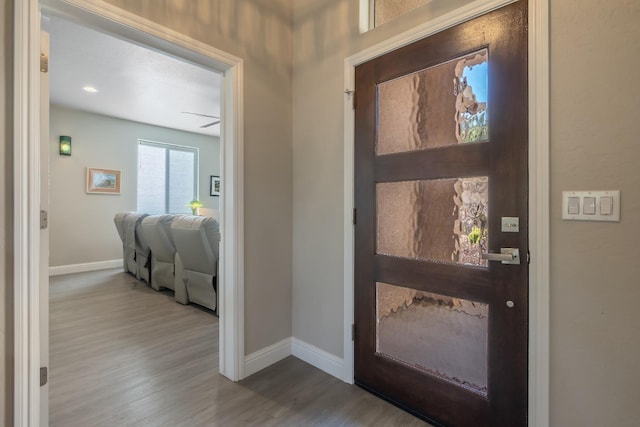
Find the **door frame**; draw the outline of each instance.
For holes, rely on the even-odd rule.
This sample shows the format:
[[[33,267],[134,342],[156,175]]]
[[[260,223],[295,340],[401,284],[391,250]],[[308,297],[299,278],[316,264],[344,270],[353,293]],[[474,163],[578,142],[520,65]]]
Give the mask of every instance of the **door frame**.
[[[529,31],[528,35],[529,109],[529,241],[531,256],[529,272],[529,339],[528,414],[529,426],[548,427],[549,413],[549,242],[550,211],[549,166],[549,0],[528,0]],[[346,94],[344,104],[344,248],[344,331],[344,361],[343,382],[354,383],[354,343],[352,337],[352,329],[354,321],[354,237],[353,215],[354,201],[354,145],[355,117],[352,96],[355,85],[355,67],[368,61],[436,33],[514,2],[516,0],[476,0],[460,8],[382,42],[346,58],[344,64],[344,89]]]
[[[244,133],[244,67],[242,59],[109,4],[101,0],[25,0],[14,3],[14,174],[14,373],[14,426],[40,427],[40,314],[43,304],[39,299],[39,270],[29,267],[39,265],[40,153],[39,43],[40,37],[40,9],[41,5],[50,13],[68,17],[92,28],[99,29],[153,49],[222,73],[222,113],[221,139],[224,143],[221,148],[221,172],[224,198],[221,202],[221,226],[224,231],[221,242],[222,262],[220,266],[220,339],[219,369],[221,374],[234,381],[242,379],[245,373],[244,340],[244,163],[243,155]]]

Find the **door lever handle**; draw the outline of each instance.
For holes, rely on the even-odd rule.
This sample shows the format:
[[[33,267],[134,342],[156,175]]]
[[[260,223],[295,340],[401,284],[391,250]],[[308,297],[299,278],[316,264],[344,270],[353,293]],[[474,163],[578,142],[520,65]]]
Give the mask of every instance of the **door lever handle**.
[[[487,253],[483,253],[481,258],[490,261],[513,261],[515,255],[511,253],[505,254]]]
[[[501,248],[501,254],[493,253],[482,253],[482,259],[490,261],[499,261],[505,264],[512,264],[519,265],[520,263],[519,248]]]

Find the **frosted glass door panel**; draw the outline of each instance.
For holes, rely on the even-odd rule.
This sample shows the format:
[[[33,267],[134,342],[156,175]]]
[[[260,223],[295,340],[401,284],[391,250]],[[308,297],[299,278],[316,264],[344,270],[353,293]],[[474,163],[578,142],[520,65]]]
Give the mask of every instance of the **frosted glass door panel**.
[[[445,296],[378,282],[376,286],[376,350],[378,354],[486,396],[487,388],[487,363],[489,306],[483,303]]]
[[[483,50],[426,69],[400,78],[382,83],[377,86],[378,106],[378,135],[376,150],[378,155],[420,150],[464,143],[488,141],[489,133],[487,122],[488,94],[488,50]]]
[[[487,224],[489,188],[487,176],[467,178],[380,183],[376,184],[377,210],[377,254],[436,262],[440,262],[487,267],[487,261],[481,259],[481,252],[486,252],[488,237],[488,228]]]

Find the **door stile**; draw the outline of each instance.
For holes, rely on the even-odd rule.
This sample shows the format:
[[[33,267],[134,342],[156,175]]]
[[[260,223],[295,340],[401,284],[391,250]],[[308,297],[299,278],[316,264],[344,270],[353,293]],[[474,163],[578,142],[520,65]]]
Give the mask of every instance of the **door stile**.
[[[355,262],[354,281],[356,292],[361,292],[367,300],[372,301],[376,298],[370,287],[365,286],[374,280],[374,268],[372,255],[375,251],[375,225],[373,221],[375,209],[371,203],[373,192],[367,183],[373,181],[373,157],[367,149],[368,145],[365,141],[375,137],[374,133],[375,125],[370,119],[376,115],[374,110],[375,104],[371,91],[362,90],[358,95],[359,101],[358,107],[355,111],[356,115],[361,120],[356,120],[354,156],[355,162],[363,166],[355,170],[354,188],[360,189],[354,193],[354,202],[358,209],[358,218],[354,232]],[[373,342],[375,331],[369,328],[368,313],[363,305],[356,304],[354,312],[354,321],[358,328],[358,333],[354,345],[364,342]],[[356,82],[363,81],[373,84],[373,68],[370,63],[356,69]],[[357,377],[358,367],[364,364],[363,353],[355,351],[354,360],[355,377]],[[356,84],[356,93],[362,89]]]

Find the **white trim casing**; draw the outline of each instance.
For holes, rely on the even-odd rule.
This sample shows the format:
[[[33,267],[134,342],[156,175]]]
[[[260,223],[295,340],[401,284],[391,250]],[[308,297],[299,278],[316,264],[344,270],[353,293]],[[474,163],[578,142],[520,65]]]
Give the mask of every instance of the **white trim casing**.
[[[372,0],[359,0],[359,31],[361,34],[366,32],[373,28]]]
[[[30,171],[39,170],[40,164],[40,71],[39,62],[40,50],[39,13],[37,0],[15,1],[14,56],[14,255],[14,408],[14,425],[19,426],[39,427],[40,407],[39,369],[40,365],[39,310],[39,269],[30,266],[40,266],[39,253],[39,221],[40,199],[39,175],[33,175]]]
[[[244,72],[242,60],[238,60],[233,67],[226,71],[223,83],[221,100],[223,107],[223,121],[221,125],[221,154],[223,161],[221,167],[221,218],[220,216],[222,235],[220,252],[225,255],[220,267],[220,281],[224,286],[219,287],[220,315],[220,372],[229,379],[236,381],[245,378],[244,353],[244,176],[244,140],[243,103],[244,95],[243,78]]]
[[[80,21],[84,25],[126,39],[134,41],[138,44],[166,53],[174,54],[179,58],[201,65],[209,69],[223,72],[241,63],[242,59],[212,46],[117,7],[102,0],[39,0],[44,11],[76,22]]]
[[[528,0],[529,10],[529,199],[529,239],[532,258],[529,281],[529,402],[528,406],[529,425],[533,427],[547,427],[549,420],[549,214],[549,30],[549,0]],[[354,308],[354,232],[352,219],[354,204],[354,141],[355,115],[349,94],[344,101],[344,325],[344,367],[341,374],[334,375],[352,384],[354,372],[354,350],[351,336]],[[370,60],[446,29],[514,2],[516,0],[478,0],[465,6],[364,50],[345,59],[345,92],[349,93],[355,89],[355,67]]]
[[[344,310],[343,345],[344,373],[337,377],[350,384],[354,383],[354,344],[352,335],[354,321],[354,275],[355,231],[353,221],[354,197],[354,144],[355,122],[355,112],[353,108],[353,95],[348,92],[355,90],[355,67],[357,63],[352,61],[352,57],[346,59],[344,67],[345,87],[347,94],[344,99],[344,213],[343,222],[344,244],[344,273],[343,277],[344,287]]]
[[[96,271],[117,268],[122,268],[123,263],[122,259],[117,259],[115,260],[111,260],[95,262],[76,264],[49,267],[49,276],[56,276],[83,272]]]
[[[549,40],[549,0],[529,0],[529,190],[529,241],[531,256],[529,277],[529,426],[544,427],[549,426],[550,356],[549,351],[550,329],[550,273],[549,268],[550,256],[550,110],[549,59],[550,55]]]
[[[47,13],[61,16],[148,47],[223,73],[223,119],[221,137],[223,144],[222,167],[224,201],[221,210],[222,239],[221,243],[220,288],[220,372],[232,380],[242,379],[244,372],[244,332],[243,263],[244,249],[243,120],[243,61],[239,58],[111,5],[101,0],[40,0]],[[15,1],[14,74],[14,260],[14,426],[39,427],[39,314],[40,310],[38,270],[29,267],[38,264],[39,232],[40,169],[39,164],[39,56],[40,20],[38,0]]]

